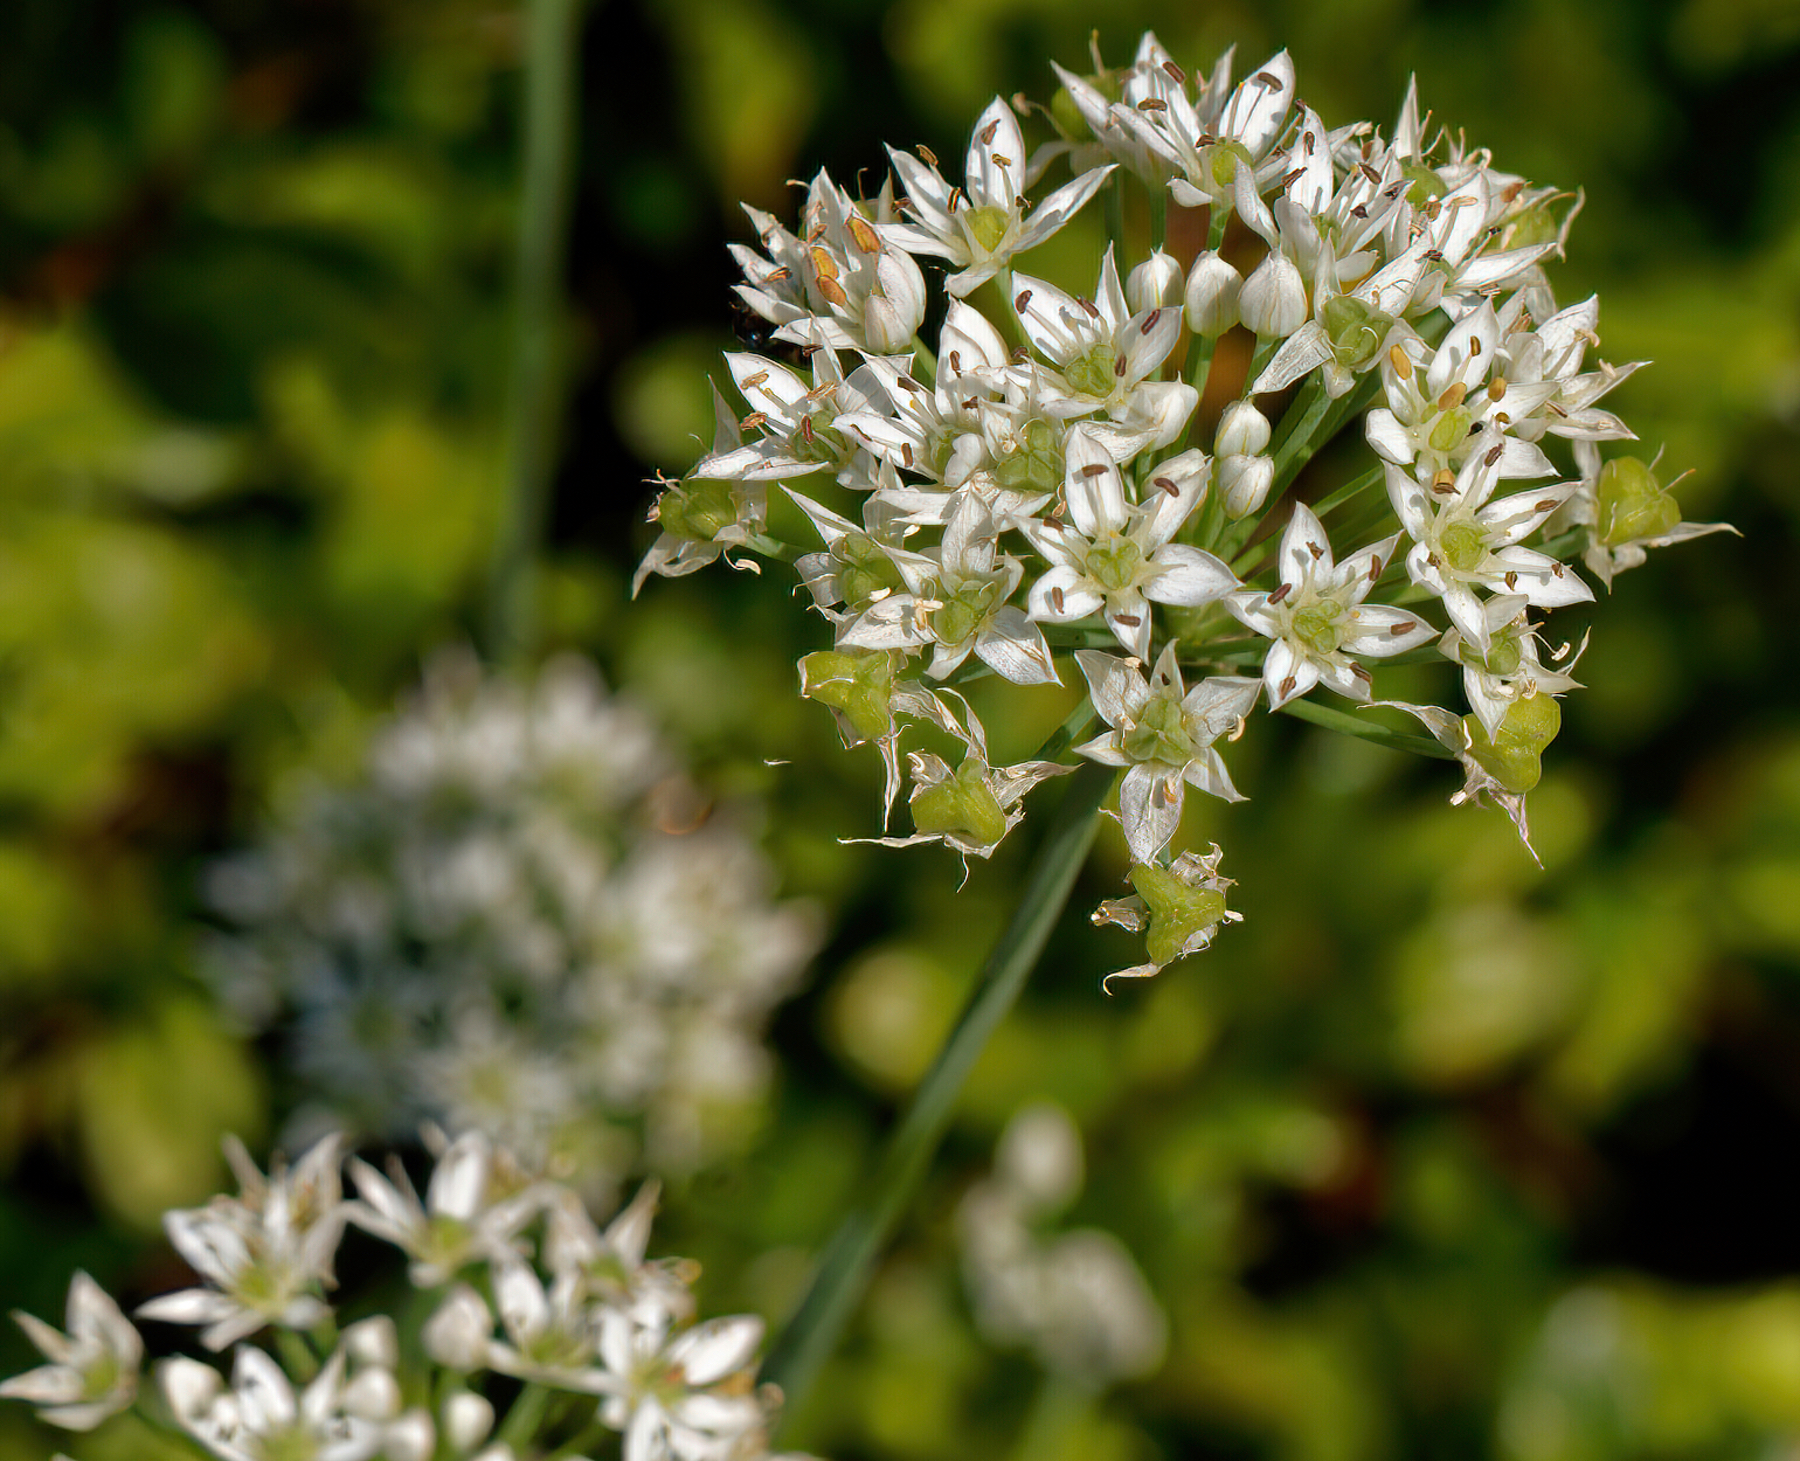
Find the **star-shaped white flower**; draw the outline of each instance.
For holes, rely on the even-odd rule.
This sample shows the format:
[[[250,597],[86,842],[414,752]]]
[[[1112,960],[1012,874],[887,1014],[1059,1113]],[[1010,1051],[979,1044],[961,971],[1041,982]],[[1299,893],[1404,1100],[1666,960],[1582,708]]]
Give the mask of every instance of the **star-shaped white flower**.
[[[1592,600],[1592,592],[1580,578],[1552,556],[1520,545],[1576,491],[1578,483],[1553,484],[1489,502],[1506,448],[1496,428],[1490,428],[1452,481],[1447,470],[1425,483],[1393,464],[1385,467],[1389,497],[1413,544],[1406,561],[1411,580],[1440,597],[1453,624],[1470,644],[1485,653],[1490,633],[1477,590],[1522,595],[1530,605],[1545,608]]]
[[[1305,695],[1321,681],[1341,695],[1364,702],[1370,698],[1370,675],[1355,657],[1384,658],[1425,643],[1435,632],[1428,623],[1406,610],[1363,602],[1396,553],[1398,533],[1335,564],[1324,528],[1310,508],[1296,502],[1279,554],[1279,585],[1271,591],[1240,590],[1227,596],[1226,605],[1241,622],[1273,641],[1264,662],[1264,679],[1271,709]]]
[[[1069,431],[1064,496],[1072,523],[1055,518],[1025,524],[1026,536],[1053,566],[1033,583],[1029,595],[1031,617],[1039,622],[1068,623],[1099,612],[1125,648],[1147,659],[1151,639],[1150,602],[1194,606],[1218,599],[1238,585],[1228,567],[1214,555],[1170,540],[1206,493],[1207,459],[1191,450],[1151,471],[1146,489],[1152,499],[1143,505],[1129,501],[1119,467],[1092,427],[1085,423]]]
[[[1174,640],[1163,649],[1147,681],[1138,661],[1089,650],[1078,651],[1076,657],[1088,681],[1093,705],[1111,729],[1076,750],[1094,761],[1128,768],[1120,786],[1120,819],[1133,860],[1148,864],[1171,839],[1179,823],[1187,784],[1228,801],[1242,801],[1214,744],[1219,738],[1235,736],[1262,689],[1262,680],[1245,677],[1209,677],[1190,691],[1184,691]]]
[[[906,189],[908,210],[916,221],[887,230],[887,237],[902,249],[948,258],[958,269],[944,282],[948,292],[961,298],[1009,266],[1012,258],[1053,236],[1093,195],[1113,170],[1112,164],[1090,170],[1051,193],[1026,214],[1027,149],[1016,118],[1005,100],[996,97],[977,121],[966,158],[964,184],[959,188],[948,184],[932,158],[924,161],[890,147],[889,153]]]
[[[752,1316],[727,1317],[676,1331],[666,1320],[642,1324],[616,1309],[600,1313],[600,1347],[610,1384],[599,1413],[603,1423],[623,1433],[623,1461],[714,1461],[732,1455],[737,1444],[760,1429],[766,1419],[747,1372],[762,1338],[762,1321]]]
[[[28,1313],[14,1311],[13,1317],[33,1344],[50,1363],[0,1382],[0,1397],[25,1401],[37,1406],[40,1419],[68,1430],[87,1431],[131,1404],[136,1394],[143,1349],[141,1338],[114,1301],[86,1272],[76,1271],[71,1282],[66,1303],[66,1335]]]

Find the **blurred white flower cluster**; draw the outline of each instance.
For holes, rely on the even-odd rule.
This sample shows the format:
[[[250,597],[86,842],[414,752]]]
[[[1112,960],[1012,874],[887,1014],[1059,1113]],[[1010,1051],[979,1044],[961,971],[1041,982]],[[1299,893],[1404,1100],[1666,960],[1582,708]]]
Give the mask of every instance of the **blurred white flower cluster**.
[[[262,1174],[236,1145],[229,1151],[242,1191],[164,1219],[170,1239],[202,1283],[140,1306],[138,1318],[202,1327],[200,1343],[214,1353],[236,1345],[228,1377],[212,1364],[180,1356],[158,1362],[155,1400],[138,1398],[144,1341],[113,1300],[85,1274],[76,1273],[69,1292],[66,1335],[27,1314],[15,1316],[49,1363],[0,1383],[0,1396],[31,1402],[49,1423],[83,1432],[136,1403],[152,1423],[174,1426],[223,1461],[515,1461],[550,1456],[575,1461],[618,1442],[623,1461],[752,1461],[768,1457],[767,1437],[781,1397],[755,1383],[754,1364],[764,1326],[753,1315],[695,1322],[692,1263],[645,1259],[657,1192],[648,1186],[603,1229],[595,1224],[573,1189],[528,1175],[512,1154],[474,1133],[443,1144],[423,1200],[397,1163],[385,1175],[358,1159],[349,1164],[359,1199],[343,1197],[341,1138],[318,1141],[294,1166]],[[405,1253],[412,1292],[396,1309],[340,1327],[330,1302],[335,1256],[347,1224],[358,1227]],[[266,1348],[246,1341],[272,1328]]]
[[[1635,434],[1600,402],[1637,367],[1596,361],[1598,300],[1559,305],[1544,269],[1562,250],[1580,198],[1496,169],[1487,153],[1429,125],[1410,89],[1390,134],[1365,121],[1332,127],[1300,99],[1285,51],[1236,79],[1231,55],[1193,77],[1147,33],[1130,65],[1062,79],[1036,148],[1011,105],[997,98],[978,120],[959,174],[929,154],[891,151],[893,172],[873,199],[857,198],[822,172],[808,187],[798,232],[754,211],[761,249],[738,248],[744,304],[772,325],[780,353],[726,355],[741,410],[718,395],[714,449],[656,499],[659,534],[637,575],[679,575],[733,553],[792,559],[834,643],[801,661],[803,693],[834,710],[847,744],[876,743],[887,763],[889,808],[902,785],[902,737],[921,735],[961,760],[909,750],[914,838],[985,856],[1022,816],[1025,791],[1064,768],[1051,757],[998,766],[957,684],[992,675],[1021,685],[1082,680],[1106,731],[1074,749],[1122,771],[1119,813],[1151,922],[1169,897],[1186,903],[1168,957],[1201,948],[1219,921],[1193,922],[1196,902],[1223,909],[1216,861],[1173,849],[1187,788],[1239,800],[1220,748],[1241,735],[1257,701],[1378,739],[1436,749],[1379,721],[1306,702],[1320,687],[1359,710],[1376,703],[1375,674],[1398,660],[1442,665],[1463,682],[1466,710],[1407,704],[1466,772],[1457,801],[1492,796],[1526,833],[1524,804],[1574,678],[1570,647],[1545,650],[1542,613],[1593,599],[1583,571],[1607,582],[1653,548],[1720,527],[1688,524],[1649,463],[1600,451]],[[1092,204],[1110,240],[1081,277],[1057,283],[1019,269],[1017,259]],[[1332,482],[1301,469],[1345,425],[1364,439],[1366,467]],[[774,510],[818,539],[816,549],[770,536]],[[940,302],[918,260],[946,260]]]
[[[1083,1186],[1084,1156],[1079,1132],[1062,1108],[1041,1102],[1022,1109],[1009,1123],[998,1147],[993,1174],[966,1193],[957,1215],[966,1281],[979,1329],[994,1344],[1029,1347],[1042,1365],[1063,1382],[1092,1391],[1153,1372],[1164,1358],[1168,1324],[1144,1277],[1120,1239],[1099,1229],[1079,1229],[1047,1235],[1041,1230],[1073,1202]]]
[[[772,901],[772,870],[728,815],[710,815],[643,712],[607,691],[585,660],[556,659],[529,684],[484,675],[468,656],[438,657],[416,700],[377,733],[360,782],[308,788],[258,848],[214,867],[207,893],[237,931],[214,942],[211,961],[231,1004],[257,1027],[283,1022],[314,1121],[399,1138],[426,1121],[489,1132],[531,1162],[604,1184],[642,1157],[661,1172],[688,1169],[744,1130],[770,1076],[762,1034],[771,1007],[792,990],[817,941],[815,919],[804,905]]]

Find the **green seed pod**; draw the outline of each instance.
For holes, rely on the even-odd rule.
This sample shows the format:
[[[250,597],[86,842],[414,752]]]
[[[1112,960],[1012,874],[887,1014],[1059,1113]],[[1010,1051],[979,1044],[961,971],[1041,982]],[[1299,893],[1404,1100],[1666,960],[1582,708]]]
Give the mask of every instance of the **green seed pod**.
[[[1444,197],[1447,191],[1442,177],[1437,171],[1422,163],[1411,163],[1402,168],[1402,176],[1409,183],[1407,199],[1415,207],[1423,207],[1432,201]]]
[[[1596,485],[1599,535],[1608,548],[1668,534],[1682,521],[1679,507],[1672,495],[1661,485],[1647,464],[1631,456],[1610,460],[1601,468]]]
[[[915,792],[909,803],[916,830],[928,834],[962,834],[984,847],[998,843],[1007,831],[1007,818],[987,780],[987,768],[971,754],[957,770],[944,780]]]
[[[1063,451],[1056,429],[1046,420],[1033,418],[1020,431],[1016,447],[997,464],[994,475],[997,485],[1007,490],[1048,493],[1055,492],[1062,482],[1065,468]]]
[[[1105,398],[1110,396],[1118,385],[1116,352],[1110,341],[1098,341],[1086,354],[1070,362],[1064,369],[1063,373],[1071,388],[1079,394]]]
[[[835,554],[843,565],[840,571],[840,585],[844,602],[854,608],[866,604],[882,591],[897,592],[904,588],[904,581],[893,561],[871,537],[861,533],[846,533]]]
[[[1138,864],[1132,867],[1129,878],[1150,914],[1146,948],[1152,961],[1160,966],[1180,958],[1190,938],[1222,920],[1227,909],[1223,893],[1214,888],[1190,886],[1169,870],[1153,864]]]
[[[1554,696],[1536,693],[1514,701],[1505,712],[1497,734],[1491,740],[1477,716],[1465,716],[1463,723],[1470,739],[1469,755],[1508,792],[1519,794],[1532,790],[1541,778],[1541,754],[1560,729],[1560,707]]]
[[[1393,323],[1392,317],[1353,297],[1340,295],[1327,300],[1321,311],[1321,321],[1338,363],[1352,370],[1362,370],[1377,357]]]

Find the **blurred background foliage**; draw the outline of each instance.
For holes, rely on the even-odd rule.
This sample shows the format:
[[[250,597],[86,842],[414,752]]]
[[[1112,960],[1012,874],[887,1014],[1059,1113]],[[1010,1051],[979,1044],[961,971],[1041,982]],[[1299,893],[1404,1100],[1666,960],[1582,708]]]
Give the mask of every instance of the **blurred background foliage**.
[[[720,570],[626,595],[653,468],[683,469],[711,424],[704,379],[731,338],[729,240],[749,236],[737,200],[789,215],[796,176],[880,174],[883,141],[955,156],[993,93],[1050,96],[1048,60],[1125,59],[1145,26],[1195,66],[1234,41],[1251,64],[1284,44],[1326,121],[1391,120],[1410,72],[1434,112],[1517,173],[1587,191],[1558,293],[1600,292],[1606,357],[1656,361],[1618,392],[1618,408],[1679,472],[1686,517],[1745,529],[1666,551],[1621,580],[1604,609],[1533,811],[1541,874],[1499,816],[1447,808],[1452,773],[1289,722],[1261,721],[1233,759],[1251,803],[1191,807],[1187,841],[1221,840],[1244,919],[1208,953],[1104,1000],[1097,976],[1135,956],[1080,911],[1121,888],[1125,852],[1109,830],[1040,976],[979,1067],[935,1178],[793,1441],[837,1458],[1154,1458],[1779,1458],[1800,1446],[1800,927],[1800,699],[1779,668],[1800,662],[1800,12],[1791,0],[1283,0],[1087,5],[1047,0],[589,0],[566,345],[572,397],[540,587],[543,649],[578,648],[663,719],[721,800],[761,795],[786,890],[820,900],[837,932],[773,1036],[786,1071],[754,1151],[671,1192],[658,1246],[706,1260],[705,1302],[783,1314],[1006,915],[1028,836],[961,880],[950,858],[837,844],[874,828],[878,769],[794,695],[793,660],[819,640],[782,585]],[[0,36],[0,1296],[51,1317],[77,1263],[132,1300],[177,1282],[156,1216],[215,1190],[223,1131],[267,1146],[297,1098],[271,1051],[231,1029],[196,973],[201,869],[245,840],[295,777],[346,775],[431,648],[475,634],[504,487],[509,280],[516,196],[521,15],[507,0],[10,0]],[[1170,1316],[1170,1356],[1154,1376],[1036,1423],[1030,1361],[983,1346],[958,1281],[953,1214],[1010,1114],[1033,1097],[1061,1102],[1087,1134],[1090,1178],[1075,1217],[1124,1238]],[[1002,754],[1026,751],[1068,707],[1053,688],[992,725]],[[13,1406],[0,1415],[0,1457],[46,1458],[59,1443]],[[1088,272],[1076,231],[1051,268]],[[80,1455],[133,1455],[103,1431]],[[8,1333],[0,1372],[30,1362]]]

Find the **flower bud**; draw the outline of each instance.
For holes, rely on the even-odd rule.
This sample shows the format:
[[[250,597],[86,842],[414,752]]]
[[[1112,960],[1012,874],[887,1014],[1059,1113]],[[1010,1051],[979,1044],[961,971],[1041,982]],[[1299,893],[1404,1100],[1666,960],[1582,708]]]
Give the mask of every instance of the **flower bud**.
[[[443,1421],[445,1436],[454,1450],[459,1453],[470,1451],[488,1435],[494,1424],[493,1405],[483,1397],[468,1391],[460,1391],[448,1397],[443,1403]]]
[[[397,1418],[402,1406],[402,1399],[398,1384],[392,1373],[383,1368],[371,1367],[360,1370],[344,1389],[342,1403],[346,1412],[363,1419],[381,1421]]]
[[[1266,450],[1271,438],[1271,427],[1267,418],[1248,400],[1239,400],[1226,407],[1217,429],[1214,451],[1218,457],[1260,454]]]
[[[342,1341],[349,1355],[365,1364],[378,1366],[388,1370],[397,1369],[399,1362],[399,1346],[396,1325],[390,1316],[378,1315],[349,1325],[343,1332]]]
[[[386,1428],[383,1437],[381,1455],[388,1461],[430,1461],[436,1448],[436,1433],[429,1416],[424,1410],[415,1408],[402,1415]]]
[[[1297,266],[1283,253],[1273,250],[1244,282],[1239,299],[1241,322],[1261,339],[1284,339],[1295,332],[1307,319],[1308,307],[1305,283]]]
[[[483,1367],[486,1363],[493,1327],[493,1319],[483,1299],[470,1286],[459,1284],[452,1288],[438,1308],[423,1326],[421,1337],[428,1357],[450,1369],[467,1372]]]
[[[1204,252],[1197,258],[1188,276],[1185,292],[1186,323],[1190,331],[1205,338],[1217,338],[1239,322],[1240,293],[1244,281],[1239,272],[1216,252]]]
[[[1220,458],[1216,468],[1216,486],[1222,497],[1226,517],[1235,521],[1251,515],[1260,509],[1272,486],[1274,464],[1272,457],[1264,455],[1237,455]]]
[[[1179,264],[1173,257],[1158,250],[1148,259],[1131,270],[1126,283],[1126,296],[1131,311],[1136,314],[1163,307],[1179,307],[1183,299],[1185,281]]]
[[[1680,508],[1671,494],[1660,483],[1648,465],[1633,456],[1609,460],[1601,469],[1596,482],[1597,524],[1600,541],[1610,548],[1666,535],[1681,523]]]

